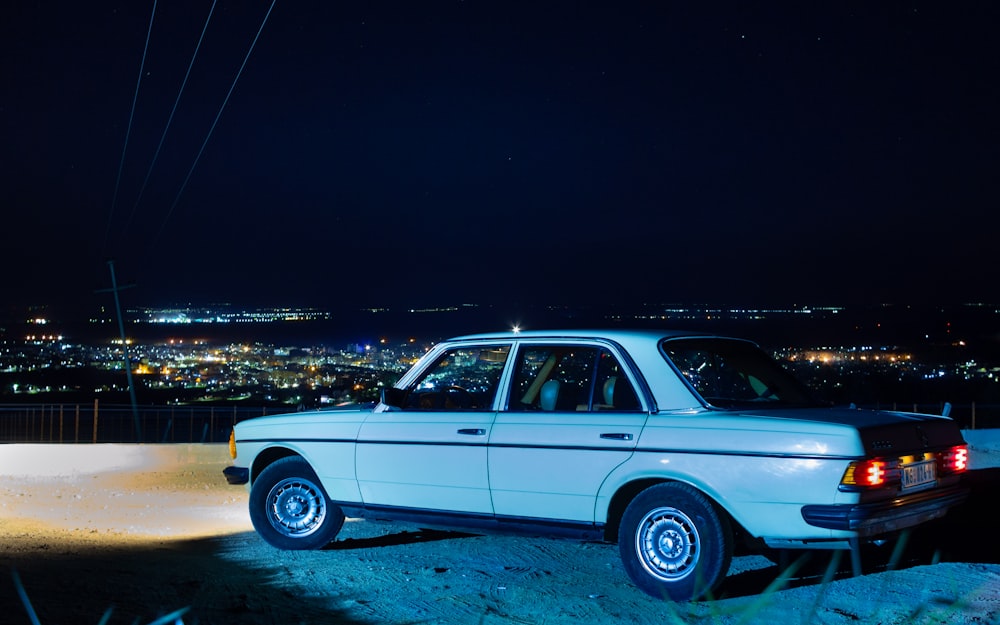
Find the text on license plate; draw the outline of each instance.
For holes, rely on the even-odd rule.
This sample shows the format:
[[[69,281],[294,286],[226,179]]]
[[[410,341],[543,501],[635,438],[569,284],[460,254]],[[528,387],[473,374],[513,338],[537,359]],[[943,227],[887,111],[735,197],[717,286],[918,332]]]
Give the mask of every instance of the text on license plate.
[[[936,478],[936,463],[933,459],[910,464],[903,467],[902,482],[903,489],[909,489],[934,483]]]

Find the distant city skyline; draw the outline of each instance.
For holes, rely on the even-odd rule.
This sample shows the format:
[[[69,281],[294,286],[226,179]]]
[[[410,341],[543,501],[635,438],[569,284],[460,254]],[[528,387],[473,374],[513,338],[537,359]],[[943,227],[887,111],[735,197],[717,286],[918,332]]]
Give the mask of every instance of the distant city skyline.
[[[739,303],[715,304],[666,302],[633,304],[597,303],[574,305],[555,303],[496,305],[471,302],[418,307],[401,305],[320,307],[277,304],[246,306],[223,302],[199,303],[188,302],[163,305],[132,305],[120,307],[124,322],[131,324],[166,325],[194,325],[329,321],[344,315],[409,315],[413,317],[517,310],[569,316],[586,316],[611,320],[625,318],[640,321],[663,321],[720,318],[751,320],[785,316],[806,316],[832,318],[849,313],[879,316],[880,312],[902,312],[914,316],[929,312],[962,311],[1000,318],[1000,304],[989,302],[940,302],[933,304],[889,303],[860,304],[812,303],[749,305]],[[115,306],[101,305],[88,312],[52,305],[18,305],[8,304],[2,316],[9,322],[43,325],[51,323],[84,321],[94,324],[117,322]]]
[[[418,309],[404,307],[322,308],[213,306],[125,307],[125,335],[141,340],[175,337],[302,344],[332,344],[413,338],[439,341],[454,335],[514,329],[547,329],[593,327],[658,327],[739,335],[775,347],[793,344],[814,346],[855,344],[924,346],[928,347],[962,341],[969,353],[1000,354],[1000,306],[983,303],[905,305],[757,307],[743,306],[691,306],[675,304],[651,304],[631,306],[593,304],[585,306],[552,305],[505,308],[467,303]],[[89,315],[75,316],[51,307],[7,307],[0,313],[0,339],[21,340],[27,336],[58,336],[73,340],[111,340],[121,336],[113,305]]]

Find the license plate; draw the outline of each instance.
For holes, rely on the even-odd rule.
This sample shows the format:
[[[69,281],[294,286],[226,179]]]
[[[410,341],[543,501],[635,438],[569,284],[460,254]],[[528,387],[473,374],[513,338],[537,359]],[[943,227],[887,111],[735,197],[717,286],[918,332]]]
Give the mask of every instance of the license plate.
[[[936,460],[928,460],[910,464],[903,467],[902,482],[902,487],[904,490],[931,485],[936,481]]]

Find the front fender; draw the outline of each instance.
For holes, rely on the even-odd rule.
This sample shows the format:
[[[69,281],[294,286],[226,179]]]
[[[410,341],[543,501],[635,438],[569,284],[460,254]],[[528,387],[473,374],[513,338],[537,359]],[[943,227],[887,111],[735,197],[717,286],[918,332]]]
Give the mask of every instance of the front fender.
[[[267,466],[284,457],[295,455],[302,457],[313,469],[331,500],[348,503],[362,501],[355,470],[355,444],[351,442],[321,442],[317,441],[295,442],[287,441],[260,448],[255,455],[250,468],[250,486]]]

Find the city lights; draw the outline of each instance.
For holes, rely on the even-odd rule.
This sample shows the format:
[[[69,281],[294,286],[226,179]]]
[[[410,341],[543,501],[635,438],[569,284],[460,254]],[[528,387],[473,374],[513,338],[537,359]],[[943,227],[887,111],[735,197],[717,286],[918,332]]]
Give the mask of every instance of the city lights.
[[[317,336],[324,336],[333,313],[316,309],[281,307],[241,310],[228,306],[218,308],[190,307],[167,309],[142,308],[130,310],[130,338],[126,339],[134,382],[143,404],[175,404],[191,402],[294,403],[306,406],[377,399],[377,389],[391,384],[442,336],[416,337],[412,328],[388,331],[389,309],[363,310],[363,314],[376,316],[364,323],[375,328],[369,341],[335,341],[333,345],[310,345],[300,340],[276,343],[263,337],[285,336],[280,326],[302,326],[303,321],[316,322]],[[975,396],[957,396],[954,389],[979,389],[1000,384],[1000,364],[958,332],[968,324],[935,324],[937,335],[921,330],[909,344],[881,343],[871,334],[858,335],[857,343],[849,343],[852,333],[842,333],[843,341],[826,341],[812,345],[789,338],[788,343],[768,346],[769,351],[812,388],[823,390],[826,401],[937,412],[945,401],[961,406],[959,412],[997,410],[985,401],[974,407]],[[108,337],[100,341],[79,342],[59,331],[33,334],[30,330],[0,338],[0,397],[9,401],[76,402],[111,393],[127,392],[121,338]],[[607,323],[673,327],[713,320],[706,330],[750,323],[756,328],[781,327],[802,319],[812,328],[852,315],[839,307],[806,306],[773,308],[649,306],[633,310],[611,309],[600,314]],[[179,331],[156,341],[135,338],[156,333],[139,327],[165,319],[183,318],[205,325],[199,336],[179,336]],[[472,306],[400,309],[404,317],[447,318]],[[218,337],[232,333],[233,323],[270,324],[266,330],[248,329],[231,342]],[[579,317],[581,310],[552,306],[546,310],[568,318]],[[924,337],[936,337],[941,347],[934,353],[920,347]],[[521,320],[507,322],[512,334],[524,330]],[[976,308],[975,315],[997,316],[1000,310]],[[38,315],[31,320],[45,319],[46,329],[61,326]],[[865,324],[881,331],[892,323]],[[476,331],[458,325],[456,333]],[[949,359],[941,361],[942,348],[948,350]],[[209,324],[223,323],[216,332]],[[752,338],[757,330],[742,331]],[[530,324],[545,326],[533,318]],[[261,337],[258,343],[246,337]]]

